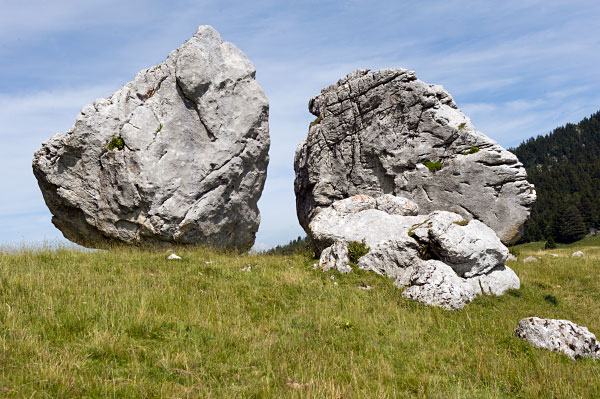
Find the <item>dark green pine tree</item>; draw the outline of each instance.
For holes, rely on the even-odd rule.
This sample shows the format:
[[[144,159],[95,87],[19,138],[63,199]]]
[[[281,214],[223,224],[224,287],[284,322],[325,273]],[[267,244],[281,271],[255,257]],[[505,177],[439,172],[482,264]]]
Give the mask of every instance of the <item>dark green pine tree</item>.
[[[562,221],[565,209],[573,206],[577,207],[587,230],[600,228],[600,111],[576,124],[567,124],[544,136],[533,137],[512,150],[527,169],[528,181],[534,184],[537,192],[537,200],[533,206],[530,217],[525,224],[522,242],[547,240],[551,235],[557,242],[571,241],[574,236],[581,236],[580,226],[576,226],[577,234],[561,234],[562,230],[574,227]]]
[[[557,241],[565,243],[570,243],[581,239],[586,235],[587,231],[584,221],[577,207],[575,206],[569,206],[563,213],[560,218],[556,231]]]
[[[550,236],[547,241],[545,245],[545,249],[553,249],[557,248],[554,238],[551,236]]]

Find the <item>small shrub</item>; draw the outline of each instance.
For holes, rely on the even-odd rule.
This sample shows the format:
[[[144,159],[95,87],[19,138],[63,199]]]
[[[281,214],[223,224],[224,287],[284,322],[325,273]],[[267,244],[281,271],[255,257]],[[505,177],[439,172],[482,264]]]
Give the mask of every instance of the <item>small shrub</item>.
[[[512,247],[509,247],[509,253],[516,257],[519,257],[520,253],[520,251],[516,248],[514,246],[510,246]]]
[[[466,124],[467,123],[462,123],[458,126],[457,130],[459,131],[465,128]]]
[[[124,146],[124,141],[122,138],[118,137],[113,137],[110,141],[108,145],[108,149],[112,151],[112,150],[116,149],[119,150],[123,150],[125,145]]]
[[[557,247],[556,243],[555,242],[553,236],[549,237],[545,244],[545,249],[556,249]]]
[[[348,248],[349,260],[352,265],[356,265],[359,259],[370,251],[370,248],[366,244],[364,238],[362,242],[352,241],[348,243]]]
[[[480,151],[480,149],[479,148],[475,146],[471,146],[469,150],[462,155],[465,155],[474,154]]]
[[[469,222],[469,220],[468,220],[462,219],[464,220],[452,222],[455,224],[461,226],[466,226]]]
[[[318,124],[322,121],[322,117],[320,114],[314,121],[310,123],[311,128],[312,127]]]
[[[557,297],[553,295],[548,294],[544,296],[544,300],[549,303],[555,306],[559,305],[558,304],[558,300]]]
[[[424,164],[431,172],[435,172],[442,169],[442,163],[440,162],[425,161]]]
[[[161,125],[160,123],[159,126],[157,129],[156,133],[162,132],[161,131],[163,127],[162,123]]]

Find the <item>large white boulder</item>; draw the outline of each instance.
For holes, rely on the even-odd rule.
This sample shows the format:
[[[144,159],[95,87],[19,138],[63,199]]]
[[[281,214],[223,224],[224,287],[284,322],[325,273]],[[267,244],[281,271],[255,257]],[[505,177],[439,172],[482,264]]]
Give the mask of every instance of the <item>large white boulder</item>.
[[[468,117],[460,111],[450,95],[442,86],[429,84],[419,81],[414,72],[404,69],[387,69],[373,71],[358,69],[327,87],[309,101],[309,110],[316,118],[309,128],[308,137],[298,145],[294,161],[296,202],[299,221],[308,233],[312,234],[310,224],[320,209],[328,207],[337,200],[365,193],[376,198],[389,193],[417,203],[423,215],[438,210],[452,211],[468,220],[477,219],[493,229],[504,244],[514,242],[519,238],[536,196],[533,186],[527,182],[525,169],[514,155],[476,129]]]
[[[514,332],[517,337],[525,340],[535,347],[565,354],[574,360],[578,358],[585,357],[596,359],[600,359],[600,345],[596,339],[595,335],[589,331],[587,327],[581,326],[567,320],[543,319],[536,317],[531,317],[520,320]]]
[[[212,245],[248,249],[252,246],[260,219],[257,204],[265,182],[270,142],[268,128],[268,100],[255,79],[255,69],[244,53],[231,43],[223,42],[217,31],[209,26],[201,26],[192,38],[170,54],[163,63],[142,71],[130,82],[107,98],[99,99],[83,108],[72,128],[64,134],[58,134],[46,141],[34,155],[33,169],[46,203],[53,215],[52,222],[69,239],[84,246],[101,247],[115,242],[140,245],[166,243]]]

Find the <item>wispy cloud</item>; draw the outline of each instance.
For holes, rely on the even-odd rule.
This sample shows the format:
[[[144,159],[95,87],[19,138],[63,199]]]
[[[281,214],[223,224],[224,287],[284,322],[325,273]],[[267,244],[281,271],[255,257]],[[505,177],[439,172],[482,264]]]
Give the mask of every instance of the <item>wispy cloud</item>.
[[[0,242],[10,239],[22,224],[34,226],[34,230],[58,233],[50,224],[48,214],[30,169],[31,155],[48,136],[68,130],[83,105],[111,93],[134,76],[137,71],[158,63],[192,34],[198,24],[214,25],[226,40],[237,44],[257,66],[257,77],[270,100],[271,161],[266,186],[261,200],[262,220],[257,241],[270,245],[287,242],[303,232],[296,221],[293,188],[293,155],[298,143],[306,136],[309,122],[314,118],[307,110],[308,99],[355,68],[403,67],[415,70],[423,81],[444,85],[478,128],[505,146],[513,146],[529,136],[546,133],[556,126],[581,119],[600,108],[600,39],[594,34],[600,14],[600,2],[585,0],[572,1],[512,0],[494,3],[465,0],[437,0],[425,2],[383,1],[375,5],[361,1],[309,0],[297,3],[268,0],[219,2],[215,1],[177,0],[167,2],[138,0],[89,2],[31,0],[27,2],[3,2],[0,17],[0,68],[4,73],[0,86],[0,138],[13,146],[0,160],[0,170],[10,170],[0,178],[9,195],[0,196]],[[23,238],[33,237],[34,232],[28,229]]]

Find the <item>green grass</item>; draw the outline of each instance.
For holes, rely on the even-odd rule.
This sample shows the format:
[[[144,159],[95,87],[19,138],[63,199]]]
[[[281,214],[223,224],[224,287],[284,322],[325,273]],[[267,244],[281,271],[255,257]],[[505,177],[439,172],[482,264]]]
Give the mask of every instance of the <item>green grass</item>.
[[[442,169],[443,165],[441,162],[438,162],[426,161],[423,163],[430,171],[435,173],[437,171]]]
[[[124,141],[122,138],[118,137],[113,137],[110,141],[107,147],[111,151],[115,149],[119,150],[123,150],[124,148]]]
[[[500,297],[481,297],[461,311],[451,312],[405,300],[389,279],[363,272],[332,276],[311,268],[314,260],[299,256],[234,255],[203,249],[177,249],[181,261],[166,261],[167,253],[119,248],[108,252],[32,249],[0,254],[0,397],[54,398],[95,397],[162,398],[555,398],[600,398],[600,362],[585,359],[573,362],[565,356],[533,348],[512,336],[518,320],[530,316],[566,318],[600,334],[600,250],[587,244],[584,259],[573,259],[559,251],[560,258],[544,257],[538,263],[509,262],[521,279],[522,289]],[[369,292],[357,288],[361,285],[371,285]],[[529,250],[520,248],[521,257]]]

